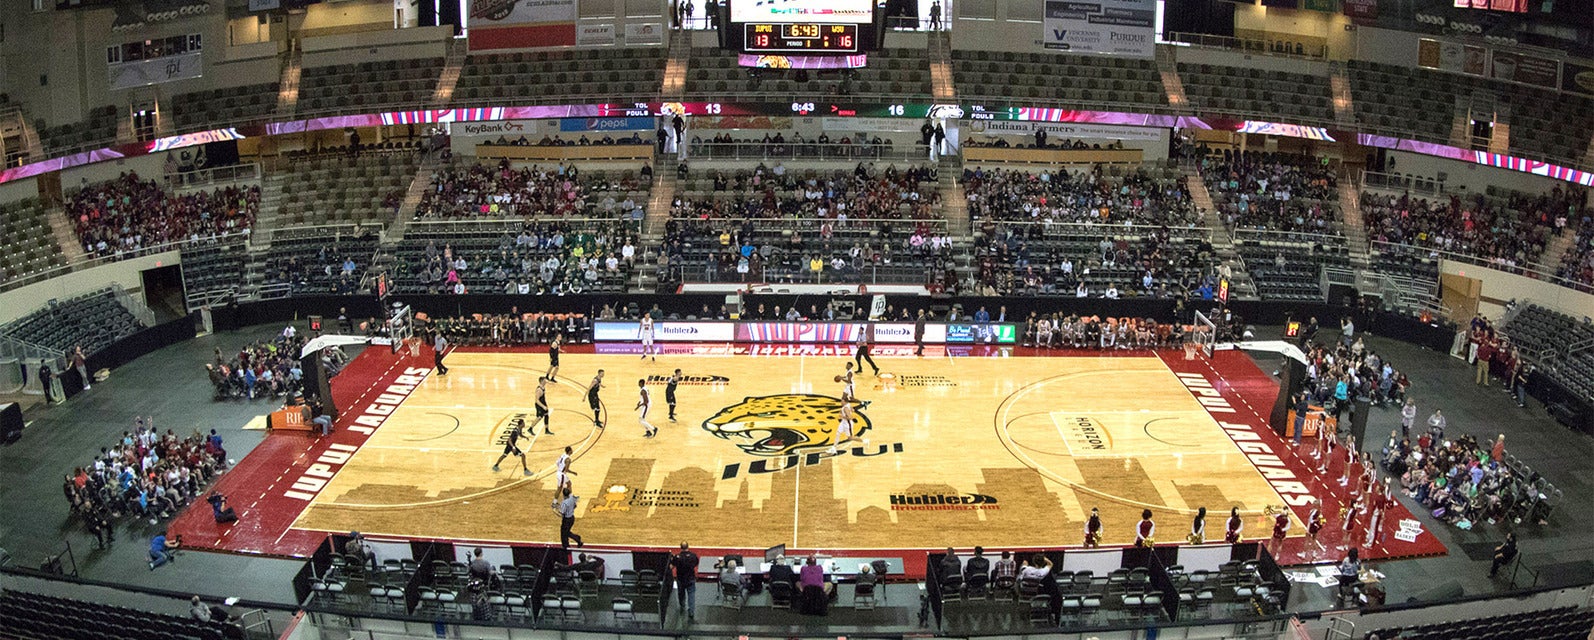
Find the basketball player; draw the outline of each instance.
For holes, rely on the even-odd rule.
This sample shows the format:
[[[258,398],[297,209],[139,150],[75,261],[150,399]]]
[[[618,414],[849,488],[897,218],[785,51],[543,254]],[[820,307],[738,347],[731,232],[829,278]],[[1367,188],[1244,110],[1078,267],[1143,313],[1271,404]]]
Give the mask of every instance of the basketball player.
[[[854,365],[851,361],[846,364],[846,370],[844,374],[838,377],[837,381],[843,383],[843,388],[842,395],[844,399],[854,397]]]
[[[1036,327],[1036,347],[1048,348],[1052,346],[1053,332],[1051,321],[1048,316],[1042,316],[1038,321]]]
[[[600,418],[601,404],[599,393],[602,387],[602,379],[605,372],[600,369],[591,383],[587,393],[587,398],[591,409],[593,413],[593,419],[594,425],[598,428],[603,428],[604,425]]]
[[[841,405],[837,431],[837,441],[829,448],[828,453],[836,455],[839,446],[852,441],[861,441],[867,445],[868,440],[858,438],[854,433],[854,425],[855,415],[852,406],[855,400],[850,394],[850,382],[848,392],[844,392]]]
[[[518,441],[522,437],[524,424],[523,419],[517,417],[511,421],[511,428],[502,454],[491,469],[495,472],[501,470],[499,466],[503,460],[511,455],[518,457],[522,463],[523,475],[528,476],[533,475],[526,463],[525,453],[518,447]]]
[[[556,461],[556,478],[558,483],[556,490],[572,486],[570,476],[577,475],[570,467],[572,460],[572,447],[566,446],[562,454]]]
[[[653,438],[657,431],[647,420],[647,414],[651,404],[650,395],[646,387],[646,379],[638,379],[639,395],[639,400],[635,408],[639,411],[639,421],[644,430],[644,438]]]
[[[1281,549],[1290,525],[1289,513],[1287,508],[1282,507],[1275,516],[1271,539],[1271,547],[1270,551],[1276,556]]]
[[[550,342],[549,351],[550,366],[545,377],[550,380],[555,378],[560,365],[559,358],[562,339],[560,334],[555,334]]]
[[[665,389],[665,395],[669,413],[668,418],[670,422],[676,422],[676,409],[677,405],[676,390],[679,383],[682,377],[682,370],[677,368],[673,372],[667,382]]]
[[[653,361],[656,362],[657,349],[654,345],[654,322],[650,315],[643,315],[641,321],[639,331],[642,344],[642,359],[649,358],[651,352]]]
[[[546,396],[546,385],[550,378],[544,377],[539,379],[537,388],[535,394],[535,404],[536,416],[534,421],[531,426],[533,432],[539,422],[544,426],[544,435],[554,435],[551,431],[551,422],[549,408]]]
[[[1241,532],[1243,528],[1243,521],[1238,512],[1237,507],[1231,507],[1231,514],[1226,523],[1225,542],[1229,544],[1238,544],[1241,540]]]
[[[1149,548],[1153,546],[1155,535],[1155,524],[1152,519],[1152,512],[1148,509],[1143,509],[1141,521],[1137,524],[1136,531],[1135,547],[1144,548]]]
[[[1102,536],[1103,528],[1098,509],[1093,507],[1090,516],[1087,521],[1084,534],[1084,547],[1089,548],[1098,548]]]
[[[874,375],[878,376],[880,372],[878,367],[871,357],[870,351],[873,334],[873,330],[872,326],[868,324],[860,325],[859,333],[856,342],[856,348],[854,364],[859,372],[861,372],[862,362],[867,361],[873,369]]]

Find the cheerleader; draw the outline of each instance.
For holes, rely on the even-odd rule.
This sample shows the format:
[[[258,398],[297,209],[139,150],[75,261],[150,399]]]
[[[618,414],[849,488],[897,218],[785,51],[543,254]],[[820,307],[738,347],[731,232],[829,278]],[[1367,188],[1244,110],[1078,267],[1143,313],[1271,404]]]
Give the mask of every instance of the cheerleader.
[[[1241,540],[1241,533],[1243,526],[1243,521],[1238,512],[1237,507],[1231,507],[1231,514],[1226,523],[1225,542],[1231,544],[1238,544]]]
[[[1288,507],[1281,507],[1276,515],[1275,513],[1271,538],[1272,552],[1275,556],[1278,555],[1290,527],[1290,517]]]
[[[1197,545],[1204,544],[1205,540],[1204,534],[1207,511],[1205,507],[1200,507],[1192,523],[1190,533],[1188,537],[1188,542],[1193,545]]]
[[[1344,507],[1342,514],[1342,544],[1338,546],[1341,551],[1351,546],[1350,542],[1354,537],[1354,533],[1362,506],[1359,498],[1356,498]]]
[[[1339,486],[1347,486],[1349,481],[1352,465],[1357,464],[1359,453],[1354,436],[1348,436],[1345,443],[1346,455],[1346,463],[1339,480]]]
[[[1144,548],[1150,548],[1154,545],[1155,535],[1155,524],[1152,519],[1152,512],[1148,509],[1143,509],[1142,514],[1142,520],[1137,524],[1136,531],[1135,547]]]
[[[1084,548],[1097,548],[1100,543],[1103,528],[1098,509],[1092,508],[1090,516],[1087,521],[1084,533]]]
[[[1326,523],[1326,519],[1321,510],[1321,505],[1317,500],[1313,499],[1310,512],[1307,519],[1307,532],[1310,540],[1315,551],[1323,551],[1324,548],[1319,539],[1319,535],[1321,531]]]
[[[1369,496],[1369,513],[1361,547],[1371,548],[1379,536],[1383,523],[1385,506],[1381,500]]]

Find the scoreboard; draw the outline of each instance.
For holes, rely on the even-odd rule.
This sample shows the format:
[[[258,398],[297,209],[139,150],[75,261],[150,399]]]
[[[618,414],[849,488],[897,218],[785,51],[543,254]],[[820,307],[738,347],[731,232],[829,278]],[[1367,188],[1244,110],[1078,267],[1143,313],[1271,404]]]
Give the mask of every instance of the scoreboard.
[[[772,53],[785,53],[819,55],[850,54],[859,52],[858,24],[792,23],[747,23],[742,25],[744,32],[744,52],[757,54]]]

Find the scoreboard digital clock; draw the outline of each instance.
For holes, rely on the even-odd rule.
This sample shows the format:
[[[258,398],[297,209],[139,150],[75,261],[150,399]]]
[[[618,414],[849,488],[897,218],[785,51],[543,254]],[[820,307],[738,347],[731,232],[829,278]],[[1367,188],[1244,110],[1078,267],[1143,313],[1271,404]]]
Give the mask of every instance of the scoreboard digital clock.
[[[744,50],[748,53],[787,53],[816,55],[854,53],[859,52],[858,24],[783,23],[748,23],[744,25]]]

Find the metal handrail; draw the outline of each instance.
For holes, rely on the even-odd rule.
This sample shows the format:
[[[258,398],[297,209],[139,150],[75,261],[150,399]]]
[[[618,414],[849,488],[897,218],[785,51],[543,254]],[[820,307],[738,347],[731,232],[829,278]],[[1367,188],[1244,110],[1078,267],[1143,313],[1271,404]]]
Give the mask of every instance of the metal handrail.
[[[1536,267],[1505,264],[1471,255],[1452,252],[1437,248],[1405,243],[1395,243],[1377,240],[1369,240],[1371,248],[1380,252],[1401,253],[1415,253],[1502,271],[1548,282],[1580,291],[1594,293],[1594,285],[1567,279],[1545,270]]]
[[[1315,53],[1296,54],[1289,51],[1282,51],[1271,48],[1265,40],[1249,39],[1184,32],[1166,32],[1162,38],[1170,44],[1183,45],[1217,49],[1238,50],[1251,55],[1258,54],[1295,59],[1322,60],[1327,59],[1327,46],[1323,45],[1320,50]]]
[[[193,170],[194,171],[168,173],[164,177],[169,188],[176,189],[194,188],[219,182],[233,182],[258,180],[264,175],[260,163],[243,163],[234,165]]]
[[[79,261],[70,261],[66,264],[48,269],[0,283],[0,293],[47,280],[69,273],[106,264],[177,250],[187,246],[193,246],[240,236],[246,239],[249,235],[249,228],[238,232],[231,232],[216,236],[210,236],[193,240],[189,239],[177,240],[127,251],[121,251],[105,256],[89,256]]]

